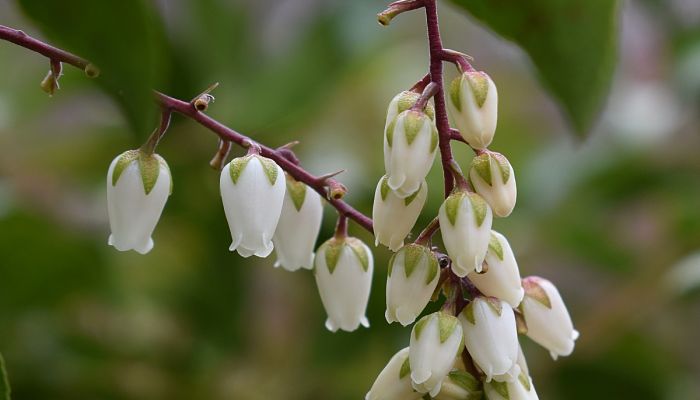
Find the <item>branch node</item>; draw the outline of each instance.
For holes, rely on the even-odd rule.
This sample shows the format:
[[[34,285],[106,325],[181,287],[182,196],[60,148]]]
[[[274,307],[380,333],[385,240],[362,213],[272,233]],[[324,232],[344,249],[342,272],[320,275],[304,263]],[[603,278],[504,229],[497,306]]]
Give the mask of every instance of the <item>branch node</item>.
[[[333,199],[338,200],[342,199],[347,192],[347,188],[341,183],[335,180],[331,179],[326,179],[326,185],[328,189],[327,195],[329,200]]]
[[[383,11],[377,14],[377,19],[380,25],[384,26],[388,26],[393,18],[402,13],[408,11],[414,10],[424,6],[423,0],[400,0],[392,3]]]
[[[210,86],[201,93],[191,100],[191,104],[193,105],[195,109],[201,112],[205,111],[208,107],[209,103],[214,102],[216,98],[210,94],[213,90],[217,88],[219,84],[218,81]]]

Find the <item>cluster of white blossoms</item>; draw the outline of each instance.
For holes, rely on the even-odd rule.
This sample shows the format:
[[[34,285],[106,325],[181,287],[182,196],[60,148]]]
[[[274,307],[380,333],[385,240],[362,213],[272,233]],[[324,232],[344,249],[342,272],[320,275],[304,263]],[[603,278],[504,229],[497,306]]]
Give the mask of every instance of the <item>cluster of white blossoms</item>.
[[[323,208],[322,198],[316,191],[287,174],[272,160],[250,151],[248,155],[234,159],[222,169],[220,177],[220,191],[232,239],[230,250],[244,257],[267,257],[275,249],[277,256],[276,264],[292,272],[301,268],[314,269],[321,299],[328,315],[326,325],[329,330],[353,331],[361,325],[369,326],[365,311],[369,298],[373,267],[373,257],[369,248],[358,239],[346,236],[342,231],[320,246],[315,257],[314,248],[321,227]],[[134,250],[144,255],[153,248],[152,234],[172,189],[172,178],[166,163],[160,156],[140,150],[130,150],[116,157],[109,169],[107,179],[108,208],[112,233],[108,243],[121,251]]]
[[[476,152],[467,176],[456,176],[457,186],[441,205],[438,215],[439,227],[449,261],[441,266],[436,253],[421,240],[404,245],[426,201],[428,189],[425,180],[435,158],[438,136],[432,104],[418,102],[421,94],[409,91],[398,94],[389,105],[384,136],[384,157],[386,172],[377,185],[373,210],[376,241],[395,252],[389,262],[386,289],[386,320],[407,326],[415,322],[411,333],[409,346],[392,357],[366,396],[366,400],[455,399],[479,399],[484,395],[491,400],[521,400],[538,398],[519,343],[518,332],[525,332],[530,338],[550,351],[553,358],[571,354],[578,334],[556,287],[549,281],[536,277],[521,278],[515,255],[506,237],[492,229],[493,218],[510,216],[516,202],[516,183],[512,166],[504,156],[487,149],[494,136],[497,117],[497,89],[489,76],[483,72],[470,70],[463,73],[452,83],[449,93],[451,116],[463,138]],[[447,299],[443,309],[418,319],[427,304],[436,298],[441,289]]]

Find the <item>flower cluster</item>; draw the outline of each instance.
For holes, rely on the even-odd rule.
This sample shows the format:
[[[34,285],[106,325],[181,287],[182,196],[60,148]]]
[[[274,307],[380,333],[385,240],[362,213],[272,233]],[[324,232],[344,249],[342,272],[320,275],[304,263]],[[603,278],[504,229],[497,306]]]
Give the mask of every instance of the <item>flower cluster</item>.
[[[433,162],[439,137],[432,105],[422,97],[430,94],[426,86],[416,85],[423,93],[409,91],[400,93],[390,101],[384,133],[384,156],[386,172],[377,185],[373,210],[376,240],[396,253],[389,260],[386,290],[386,320],[407,326],[415,322],[411,333],[409,347],[398,352],[379,375],[367,395],[366,400],[420,399],[426,396],[437,399],[479,399],[485,394],[489,399],[536,399],[537,395],[518,340],[518,332],[526,332],[529,337],[550,351],[553,358],[571,354],[577,336],[566,308],[555,286],[549,281],[536,277],[522,279],[514,253],[506,237],[492,229],[493,218],[510,216],[516,202],[516,184],[512,165],[503,155],[486,149],[494,137],[497,115],[497,93],[495,84],[486,73],[470,69],[462,72],[449,89],[449,107],[455,124],[464,140],[476,153],[466,177],[455,163],[451,169],[456,185],[440,207],[437,219],[412,243],[404,245],[424,205],[428,190],[425,180]],[[428,244],[438,225],[447,256],[441,264],[438,252]],[[419,318],[426,305],[441,292],[447,297],[441,310]]]

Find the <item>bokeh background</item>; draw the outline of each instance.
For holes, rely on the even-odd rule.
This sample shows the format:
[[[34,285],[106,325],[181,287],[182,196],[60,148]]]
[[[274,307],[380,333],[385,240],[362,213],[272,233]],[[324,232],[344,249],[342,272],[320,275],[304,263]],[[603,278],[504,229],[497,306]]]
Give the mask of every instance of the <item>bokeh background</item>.
[[[0,351],[6,358],[15,399],[361,399],[391,355],[408,344],[409,329],[387,325],[383,317],[387,250],[377,247],[373,290],[368,311],[371,328],[333,335],[323,328],[325,317],[311,272],[290,273],[272,267],[274,259],[243,259],[227,250],[230,240],[218,191],[218,174],[207,166],[218,142],[212,133],[178,116],[158,150],[167,160],[174,176],[174,190],[154,235],[155,249],[146,256],[118,252],[106,244],[108,229],[104,178],[110,161],[122,151],[139,146],[149,132],[132,132],[116,105],[79,71],[66,67],[59,92],[50,99],[38,87],[49,66],[43,57],[0,41]],[[510,237],[523,275],[543,275],[557,284],[582,335],[572,356],[553,363],[546,351],[523,339],[533,378],[542,399],[699,399],[700,389],[700,161],[700,3],[693,0],[627,0],[621,9],[620,54],[610,96],[590,138],[576,140],[556,103],[541,86],[526,54],[447,3],[440,5],[445,45],[468,52],[496,81],[500,93],[499,130],[491,148],[507,155],[515,169],[519,186],[518,206],[510,218],[495,220],[494,228]],[[316,174],[347,168],[341,179],[350,189],[347,200],[369,214],[376,182],[383,173],[381,147],[385,108],[392,95],[412,85],[428,68],[423,16],[419,13],[402,15],[388,28],[379,27],[374,16],[385,4],[379,1],[270,0],[170,0],[157,3],[169,50],[167,91],[187,100],[215,81],[221,82],[209,114],[273,147],[300,139],[297,151],[305,167]],[[39,33],[13,2],[1,0],[0,23]],[[431,194],[418,225],[429,222],[441,202],[441,172],[436,166],[429,176]],[[335,219],[328,208],[320,241],[331,235]],[[459,143],[453,147],[464,167],[472,155]],[[369,243],[374,240],[352,224],[351,231]]]

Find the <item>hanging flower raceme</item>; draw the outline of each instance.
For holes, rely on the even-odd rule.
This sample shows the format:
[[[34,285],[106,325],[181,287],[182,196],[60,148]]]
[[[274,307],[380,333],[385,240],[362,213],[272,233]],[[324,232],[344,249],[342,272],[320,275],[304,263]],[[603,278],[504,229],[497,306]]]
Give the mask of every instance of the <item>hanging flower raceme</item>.
[[[256,154],[250,154],[243,157],[233,159],[228,165],[223,168],[220,177],[220,189],[226,216],[232,237],[231,251],[237,251],[241,256],[246,257],[253,255],[260,257],[267,257],[273,250],[272,240],[281,214],[285,191],[285,180],[283,176],[283,170],[272,160]]]
[[[479,71],[466,71],[452,82],[449,93],[450,100],[449,104],[451,113],[455,124],[464,138],[474,149],[485,149],[492,141],[496,130],[497,120],[498,95],[495,84],[485,72]]]
[[[505,301],[513,308],[517,307],[523,299],[524,293],[522,286],[519,269],[515,257],[508,241],[503,235],[495,231],[491,231],[491,236],[485,259],[485,263],[489,268],[483,273],[471,272],[468,276],[471,281],[484,295],[489,296],[496,297]]]
[[[108,243],[121,251],[134,250],[142,254],[148,253],[153,247],[153,241],[151,236],[172,190],[172,177],[167,164],[163,158],[156,154],[148,154],[140,150],[129,150],[116,157],[109,166],[107,177],[107,190],[108,210],[111,232]]]
[[[359,326],[370,327],[365,314],[370,292],[373,269],[373,257],[369,248],[361,240],[351,237],[334,237],[322,244],[317,251],[315,259],[315,276],[321,299],[328,316],[325,327],[334,333],[339,329],[350,332],[356,330]]]
[[[437,257],[428,247],[418,244],[408,244],[402,248],[390,258],[386,290],[386,320],[390,323],[397,321],[404,326],[413,323],[423,310],[430,300],[439,280],[439,269]]]
[[[414,325],[410,339],[409,361],[413,386],[419,392],[428,393],[433,397],[440,393],[442,382],[452,368],[456,357],[462,349],[463,337],[462,328],[457,318],[442,311],[425,316]]]
[[[386,132],[389,126],[399,114],[413,107],[420,97],[420,93],[412,91],[403,91],[395,96],[390,102],[387,110],[387,114],[385,122],[384,134],[384,156],[385,166],[389,166],[389,160],[388,158],[391,153],[387,151],[388,147]],[[429,101],[425,109],[425,113],[432,119],[434,120],[435,116],[434,106]]]
[[[423,393],[416,392],[412,387],[410,377],[409,348],[407,347],[395,354],[378,376],[370,390],[365,396],[365,400],[417,400],[423,398]]]
[[[484,388],[486,395],[489,400],[537,400],[539,399],[531,379],[528,378],[507,382],[502,382],[492,381],[484,384]]]
[[[313,253],[315,245],[321,226],[323,210],[322,200],[319,194],[304,183],[297,181],[287,174],[286,190],[281,213],[277,227],[272,239],[277,257],[276,266],[282,266],[285,270],[293,271],[303,268],[309,269],[313,268]]]
[[[405,238],[410,232],[418,218],[427,198],[427,185],[424,180],[420,186],[420,189],[409,197],[403,198],[399,197],[394,191],[389,188],[387,176],[383,176],[378,183],[375,193],[373,209],[373,216],[375,241],[375,245],[381,244],[385,245],[391,250],[395,252],[402,246]]]
[[[521,371],[517,363],[519,344],[514,313],[507,303],[496,298],[478,296],[466,306],[459,316],[465,336],[465,344],[476,365],[486,374],[486,380],[509,381],[515,380]]]
[[[463,277],[472,271],[480,272],[488,249],[492,222],[492,212],[489,206],[479,194],[463,191],[458,191],[451,194],[440,207],[439,216],[440,229],[445,247],[452,261],[452,270],[458,277]]]
[[[520,306],[527,326],[527,336],[537,343],[549,350],[552,358],[556,360],[558,356],[567,356],[571,354],[574,348],[574,343],[580,334],[574,328],[570,315],[556,287],[548,280],[538,277],[528,277],[522,280],[525,291],[525,296]]]
[[[460,370],[452,370],[443,381],[440,392],[434,398],[434,400],[481,400],[483,397],[483,390],[481,382],[475,377],[466,371]]]
[[[488,151],[473,158],[469,174],[469,178],[473,185],[476,192],[480,194],[492,208],[494,214],[499,217],[506,217],[510,215],[516,203],[517,191],[515,176],[512,167],[507,159],[499,153]]]
[[[409,109],[398,114],[392,122],[386,127],[384,146],[386,174],[388,178],[388,186],[395,191],[398,197],[405,198],[417,192],[432,166],[435,156],[438,143],[438,133],[434,122],[425,112]]]

